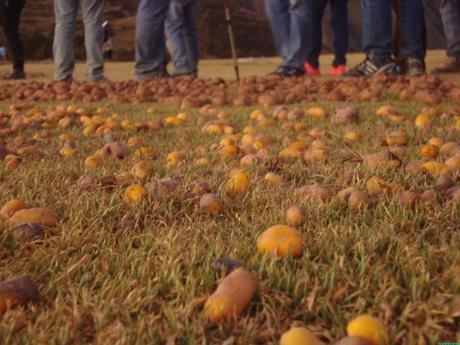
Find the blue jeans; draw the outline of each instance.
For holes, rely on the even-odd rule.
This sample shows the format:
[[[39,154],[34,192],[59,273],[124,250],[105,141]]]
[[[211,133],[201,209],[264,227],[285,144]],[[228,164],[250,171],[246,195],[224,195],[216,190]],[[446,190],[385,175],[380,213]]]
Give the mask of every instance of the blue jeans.
[[[86,79],[90,81],[98,81],[103,79],[103,74],[104,70],[102,48],[104,36],[102,25],[104,0],[54,0],[54,8],[56,21],[53,48],[53,52],[55,65],[54,80],[71,80],[75,63],[74,39],[75,35],[77,11],[79,3],[81,4],[82,16],[84,24],[85,34],[85,45],[87,61]]]
[[[197,67],[199,59],[199,51],[196,30],[196,12],[197,0],[172,0],[170,4],[165,26],[167,41],[167,47],[172,59],[174,67],[173,75],[178,75],[197,74],[198,70]]]
[[[322,21],[328,2],[331,10],[331,24],[334,35],[334,51],[335,57],[332,65],[335,67],[346,64],[346,54],[348,50],[349,33],[348,12],[348,0],[309,0],[309,6],[311,7],[312,15],[312,19],[310,33],[309,46],[307,58],[307,62],[315,68],[319,68],[319,58],[322,47]]]
[[[308,7],[308,0],[266,0],[266,8],[274,39],[279,55],[283,57],[284,61],[281,66],[298,68],[302,69],[307,56],[307,44],[309,24],[310,23],[312,14]]]
[[[380,59],[386,59],[390,57],[393,51],[392,31],[392,5],[390,0],[362,0],[363,22],[363,49],[367,55]],[[400,58],[404,59],[409,57],[413,57],[423,59],[425,55],[423,40],[423,8],[421,0],[400,0],[399,6],[401,35],[401,43]]]
[[[450,56],[460,57],[460,0],[441,0],[440,9],[442,19],[446,38],[447,46],[447,55]]]
[[[152,77],[160,73],[166,69],[165,46],[165,22],[170,0],[140,0],[138,7],[136,21],[135,44],[135,78],[139,79]]]

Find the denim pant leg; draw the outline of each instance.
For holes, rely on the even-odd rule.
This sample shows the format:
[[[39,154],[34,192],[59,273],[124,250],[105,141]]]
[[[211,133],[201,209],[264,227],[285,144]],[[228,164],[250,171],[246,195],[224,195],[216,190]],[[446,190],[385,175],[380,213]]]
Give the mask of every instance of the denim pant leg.
[[[331,16],[331,25],[333,30],[334,36],[334,51],[335,57],[332,64],[335,68],[340,65],[345,65],[347,61],[346,59],[346,55],[348,51],[349,34],[348,11],[348,0],[330,0]]]
[[[363,24],[363,51],[368,55],[370,55],[380,59],[385,59],[391,56],[392,52],[392,19],[391,0],[362,0]]]
[[[139,77],[153,75],[163,70],[166,64],[165,53],[165,33],[164,26],[169,4],[169,0],[142,0],[139,2],[136,20],[135,57],[135,76]]]
[[[97,81],[102,79],[104,71],[102,47],[104,39],[104,31],[102,26],[103,10],[104,0],[81,0],[82,15],[85,31],[85,45],[87,61],[86,79],[90,81]]]
[[[165,27],[167,39],[167,47],[173,61],[174,69],[173,75],[193,74],[197,72],[198,49],[196,40],[195,15],[195,7],[192,3],[188,4],[184,4],[175,1],[171,1],[165,24]],[[196,1],[192,1],[196,4]]]
[[[198,64],[200,57],[198,40],[197,33],[196,23],[197,11],[197,0],[191,0],[189,4],[186,8],[185,15],[185,20],[186,36],[187,48],[191,66],[194,74],[198,72]]]
[[[54,0],[55,22],[55,29],[53,45],[53,51],[55,67],[54,75],[54,79],[59,81],[71,79],[73,73],[75,61],[74,40],[76,22],[76,18],[78,6],[78,0]]]
[[[460,0],[441,0],[440,9],[447,45],[447,56],[453,56],[460,57]]]
[[[308,45],[307,42],[309,35],[309,30],[312,17],[312,13],[308,6],[308,0],[290,0],[290,6],[289,11],[291,18],[291,23],[289,41],[289,54],[283,63],[283,66],[301,69],[304,69],[304,63],[307,58],[307,49]]]
[[[424,17],[422,0],[400,0],[399,7],[401,34],[401,42],[400,59],[404,59],[409,57],[413,57],[421,59],[425,58],[424,41]]]
[[[25,2],[24,0],[17,0],[15,1],[10,1],[8,5],[4,3],[0,5],[0,22],[3,26],[3,30],[7,39],[8,44],[11,51],[13,66],[13,70],[16,72],[24,72],[24,51],[23,46],[19,32],[20,18]]]
[[[308,31],[307,50],[307,62],[314,67],[317,68],[319,67],[319,57],[321,52],[322,46],[322,21],[327,4],[329,0],[308,0],[308,4],[309,10],[312,15]]]
[[[278,54],[285,59],[289,54],[289,42],[291,23],[291,18],[289,12],[289,0],[266,0],[266,7],[267,15],[269,20],[274,41]]]

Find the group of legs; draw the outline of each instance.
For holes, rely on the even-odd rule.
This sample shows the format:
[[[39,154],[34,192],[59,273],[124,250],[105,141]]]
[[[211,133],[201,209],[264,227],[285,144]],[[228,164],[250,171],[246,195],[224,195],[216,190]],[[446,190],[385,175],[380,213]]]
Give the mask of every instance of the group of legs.
[[[267,12],[272,28],[274,40],[283,62],[275,73],[287,77],[308,74],[319,75],[319,57],[322,45],[321,23],[328,4],[331,9],[331,24],[334,34],[334,59],[331,72],[341,75],[345,70],[348,41],[348,0],[266,0]],[[352,76],[399,72],[415,76],[425,72],[424,60],[426,48],[423,5],[421,0],[361,0],[363,15],[363,48],[366,55],[365,61],[344,74]],[[147,80],[152,78],[168,76],[166,69],[167,62],[165,53],[167,46],[173,61],[174,69],[173,76],[196,75],[199,57],[195,23],[197,0],[140,0],[136,20],[135,57],[136,61],[134,75],[137,80]],[[76,26],[77,10],[81,8],[85,32],[85,46],[87,61],[86,80],[99,82],[105,80],[102,48],[104,37],[102,24],[104,0],[54,0],[56,22],[53,49],[55,64],[54,79],[59,81],[72,80],[75,61],[74,43]],[[26,0],[0,0],[0,17],[13,59],[13,72],[5,77],[11,79],[24,79],[24,51],[19,35],[20,16]],[[445,66],[435,69],[435,72],[460,72],[460,0],[441,0],[440,10],[447,42],[447,60]],[[398,13],[400,32],[399,49],[395,49],[393,42],[392,13],[392,2]]]
[[[284,77],[299,76],[306,74],[314,76],[319,74],[319,57],[322,45],[321,23],[327,4],[331,9],[331,24],[334,35],[334,59],[331,70],[332,74],[343,74],[347,76],[366,76],[384,73],[400,73],[415,76],[425,73],[426,35],[422,0],[361,0],[363,20],[363,49],[366,54],[366,60],[349,71],[345,73],[346,55],[348,47],[348,0],[266,0],[267,13],[271,24],[274,40],[279,53],[283,58],[283,62],[274,73]],[[441,0],[440,10],[447,42],[447,60],[445,66],[435,69],[434,72],[460,72],[460,0]],[[399,47],[395,47],[393,37],[392,5],[398,16],[398,23],[400,34]]]

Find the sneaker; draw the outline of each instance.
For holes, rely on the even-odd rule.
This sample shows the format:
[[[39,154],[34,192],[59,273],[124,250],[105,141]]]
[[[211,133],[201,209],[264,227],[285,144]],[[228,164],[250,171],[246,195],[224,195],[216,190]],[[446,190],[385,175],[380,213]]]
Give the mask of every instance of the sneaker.
[[[424,60],[422,59],[410,57],[401,62],[401,73],[412,77],[415,77],[423,75],[426,73],[426,68]]]
[[[22,80],[26,78],[24,71],[14,71],[5,75],[4,75],[3,79],[6,80]]]
[[[339,76],[343,75],[346,71],[346,65],[340,65],[338,66],[332,66],[330,70],[330,74],[332,75]]]
[[[307,62],[304,65],[305,71],[308,75],[313,77],[318,76],[322,75],[321,74],[319,67],[317,68],[316,68],[312,65]]]
[[[432,73],[460,73],[460,56],[451,56],[446,58],[444,65],[443,65],[432,70]]]
[[[300,68],[291,67],[285,66],[279,66],[275,71],[269,74],[270,75],[274,75],[279,76],[284,78],[297,77],[305,76],[305,72],[304,69]]]
[[[367,56],[365,60],[354,68],[342,74],[343,77],[352,77],[369,76],[373,76],[383,74],[397,74],[397,66],[395,62],[390,58],[382,60],[377,59]]]

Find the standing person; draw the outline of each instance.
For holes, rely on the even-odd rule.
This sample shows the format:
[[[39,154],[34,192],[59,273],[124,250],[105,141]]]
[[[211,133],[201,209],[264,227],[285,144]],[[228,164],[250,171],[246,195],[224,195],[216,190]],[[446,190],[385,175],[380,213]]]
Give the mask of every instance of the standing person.
[[[432,73],[460,73],[460,0],[441,0],[440,9],[441,16],[442,18],[447,45],[447,57],[445,63],[441,66],[434,69]]]
[[[169,77],[166,68],[167,64],[165,54],[165,23],[170,1],[168,0],[140,0],[138,7],[136,19],[135,50],[135,69],[134,76],[136,80],[148,80],[159,77]]]
[[[11,52],[13,65],[13,71],[10,73],[4,76],[4,79],[9,80],[25,79],[24,64],[24,52],[22,42],[19,33],[20,15],[21,17],[22,10],[25,4],[25,0],[0,0],[0,20]]]
[[[112,27],[109,21],[105,21],[102,25],[104,32],[103,55],[105,59],[113,60],[114,40],[114,32]]]
[[[310,5],[312,9],[312,18],[308,53],[305,65],[305,69],[308,75],[312,76],[316,76],[320,75],[319,61],[322,45],[322,21],[328,2],[331,10],[331,24],[334,36],[334,58],[330,72],[333,75],[342,75],[346,69],[346,54],[348,50],[349,31],[348,14],[348,0],[310,0]]]
[[[397,66],[392,56],[393,49],[392,38],[392,2],[388,0],[362,0],[363,20],[363,49],[366,54],[366,59],[357,66],[344,74],[344,76],[369,76],[388,73],[397,73]],[[399,0],[399,5],[401,36],[400,65],[401,72],[410,76],[419,76],[425,73],[425,65],[424,61],[425,55],[423,40],[423,6],[421,0]]]
[[[67,81],[72,80],[72,76],[75,64],[75,53],[74,46],[77,11],[80,3],[85,32],[85,46],[87,59],[86,80],[96,82],[105,81],[102,49],[104,38],[104,34],[102,26],[103,6],[105,1],[101,0],[54,0],[54,8],[56,21],[53,48],[55,66],[54,79],[58,81]]]
[[[273,74],[285,77],[305,76],[304,64],[306,59],[308,32],[312,14],[308,4],[308,0],[265,0],[267,13],[269,19],[274,40],[279,54],[283,58],[283,62]]]
[[[197,0],[171,0],[165,24],[166,35],[167,39],[167,47],[172,59],[174,68],[173,77],[188,76],[186,75],[197,76],[198,70],[199,52],[196,28],[196,14]]]

